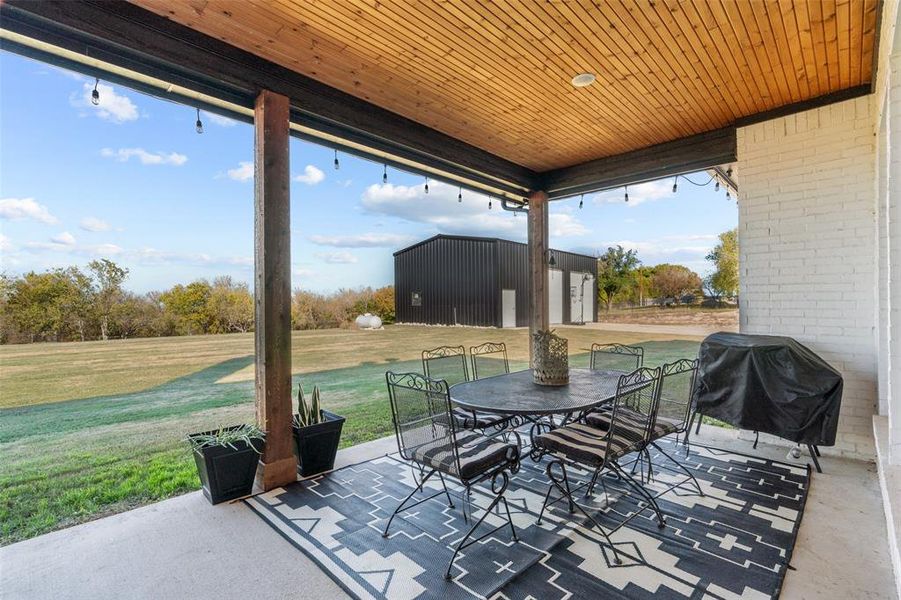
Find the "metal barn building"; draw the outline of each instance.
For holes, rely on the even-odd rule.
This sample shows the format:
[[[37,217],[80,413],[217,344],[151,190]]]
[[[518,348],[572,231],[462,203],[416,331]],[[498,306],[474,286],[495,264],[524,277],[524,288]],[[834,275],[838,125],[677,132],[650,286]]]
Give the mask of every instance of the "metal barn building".
[[[528,326],[529,283],[527,245],[503,239],[442,235],[437,235],[395,252],[395,298],[397,323],[408,323],[507,327]],[[549,250],[555,264],[549,268],[550,320],[552,324],[589,322],[596,321],[596,291],[597,261],[594,257],[555,250]]]

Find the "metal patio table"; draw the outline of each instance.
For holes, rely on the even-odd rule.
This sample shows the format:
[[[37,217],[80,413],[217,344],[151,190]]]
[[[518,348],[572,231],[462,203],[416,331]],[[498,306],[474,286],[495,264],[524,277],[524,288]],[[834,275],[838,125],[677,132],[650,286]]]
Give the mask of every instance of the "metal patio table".
[[[530,441],[543,430],[556,427],[553,419],[554,415],[562,415],[562,425],[588,411],[613,400],[616,394],[619,378],[625,373],[618,371],[594,371],[587,369],[569,369],[569,384],[561,386],[545,386],[534,383],[532,370],[530,369],[456,384],[449,389],[451,398],[456,407],[483,412],[518,416],[531,423]]]

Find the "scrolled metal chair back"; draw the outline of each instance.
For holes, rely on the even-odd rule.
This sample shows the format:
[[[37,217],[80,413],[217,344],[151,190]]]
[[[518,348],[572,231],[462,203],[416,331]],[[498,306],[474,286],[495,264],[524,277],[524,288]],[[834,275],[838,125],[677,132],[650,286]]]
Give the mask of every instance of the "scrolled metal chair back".
[[[509,364],[506,347],[504,343],[487,342],[480,345],[471,347],[470,351],[473,379],[477,380],[482,378],[509,373]]]
[[[636,450],[642,448],[649,443],[657,407],[660,368],[648,368],[644,367],[620,376],[610,418],[610,426],[607,433],[607,455],[616,444],[611,443],[614,438],[627,441],[629,449]]]
[[[672,363],[665,364],[661,367],[660,382],[658,389],[658,403],[657,416],[667,419],[675,423],[678,428],[677,432],[684,432],[688,425],[693,405],[693,400],[699,361],[698,359],[682,359]]]
[[[465,351],[465,347],[461,346],[443,346],[430,350],[422,351],[423,374],[430,379],[443,380],[450,386],[470,380]]]
[[[609,371],[619,371],[629,373],[643,366],[644,351],[642,347],[624,345],[615,343],[611,344],[600,344],[596,343],[591,345],[590,370]]]
[[[386,376],[393,421],[400,455],[407,460],[412,460],[414,450],[439,454],[452,454],[454,463],[459,473],[459,458],[456,447],[456,434],[451,411],[451,405],[447,382],[428,378],[416,373],[397,373],[389,371]]]

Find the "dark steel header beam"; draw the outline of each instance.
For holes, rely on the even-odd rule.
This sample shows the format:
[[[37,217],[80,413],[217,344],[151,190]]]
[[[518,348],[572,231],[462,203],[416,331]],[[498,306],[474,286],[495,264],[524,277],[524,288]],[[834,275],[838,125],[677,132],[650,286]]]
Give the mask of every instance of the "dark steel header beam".
[[[736,161],[736,131],[733,126],[629,152],[547,172],[541,174],[541,185],[552,200],[584,193],[590,193],[670,176],[703,170]]]

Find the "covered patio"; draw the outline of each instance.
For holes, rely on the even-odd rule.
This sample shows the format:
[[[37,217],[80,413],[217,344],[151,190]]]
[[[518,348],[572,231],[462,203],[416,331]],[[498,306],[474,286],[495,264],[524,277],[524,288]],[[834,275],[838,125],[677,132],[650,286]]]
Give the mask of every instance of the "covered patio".
[[[548,202],[665,178],[708,169],[739,200],[741,333],[791,335],[826,359],[845,379],[836,445],[823,448],[825,474],[813,474],[782,597],[890,597],[901,594],[901,393],[901,273],[901,213],[901,31],[897,1],[568,3],[260,2],[137,0],[131,3],[6,0],[0,7],[0,48],[246,122],[255,126],[256,407],[258,424],[268,435],[256,482],[263,493],[281,489],[297,479],[291,429],[289,137],[298,137],[367,159],[497,198],[504,208],[528,215],[529,332],[548,331]],[[346,592],[242,505],[209,508],[194,494],[1,549],[2,589],[13,597],[168,596],[223,596],[334,597]],[[740,435],[704,427],[699,437],[712,445],[784,461],[786,443],[767,436],[756,450]],[[342,452],[343,465],[392,453],[392,438]]]

